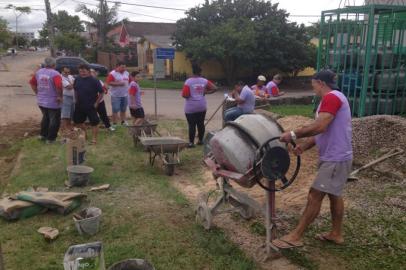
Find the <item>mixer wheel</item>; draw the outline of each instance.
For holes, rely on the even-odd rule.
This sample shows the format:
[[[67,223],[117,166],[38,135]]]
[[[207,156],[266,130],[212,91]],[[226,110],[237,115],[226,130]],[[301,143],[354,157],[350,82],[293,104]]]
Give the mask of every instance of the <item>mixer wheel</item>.
[[[212,215],[210,210],[208,206],[205,202],[200,202],[197,208],[196,213],[196,222],[200,224],[207,230],[208,230],[211,228],[212,224]]]

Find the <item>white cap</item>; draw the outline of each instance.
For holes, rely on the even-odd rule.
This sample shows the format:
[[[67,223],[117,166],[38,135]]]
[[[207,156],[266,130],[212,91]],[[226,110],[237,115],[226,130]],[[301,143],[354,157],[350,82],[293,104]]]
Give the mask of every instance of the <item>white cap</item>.
[[[259,75],[257,78],[258,81],[262,81],[266,82],[266,77],[262,75]]]

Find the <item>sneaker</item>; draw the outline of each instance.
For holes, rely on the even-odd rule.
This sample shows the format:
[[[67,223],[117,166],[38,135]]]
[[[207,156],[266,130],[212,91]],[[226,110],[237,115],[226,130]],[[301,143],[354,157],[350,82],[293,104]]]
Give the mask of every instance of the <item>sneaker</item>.
[[[111,131],[116,131],[116,128],[114,126],[110,126],[108,129]]]
[[[198,141],[197,144],[198,145],[202,145],[205,144],[201,141]]]
[[[121,125],[122,124],[124,126],[128,127],[129,125],[127,121],[122,121]]]
[[[38,138],[39,141],[46,141],[46,138],[43,136],[39,135]]]
[[[194,148],[195,147],[194,143],[189,143],[187,147],[190,148]]]

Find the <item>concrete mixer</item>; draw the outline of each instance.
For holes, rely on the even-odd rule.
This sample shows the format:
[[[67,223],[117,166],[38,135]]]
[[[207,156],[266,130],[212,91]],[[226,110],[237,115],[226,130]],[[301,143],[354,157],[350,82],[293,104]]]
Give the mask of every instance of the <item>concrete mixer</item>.
[[[286,176],[291,165],[291,160],[287,145],[280,142],[279,138],[283,132],[283,128],[272,118],[258,114],[249,114],[241,116],[234,121],[226,123],[222,130],[209,133],[205,140],[205,155],[204,162],[211,171],[221,194],[211,207],[208,203],[210,195],[202,196],[196,210],[196,220],[206,229],[211,229],[213,216],[230,211],[237,211],[244,219],[250,219],[256,212],[265,216],[267,237],[263,250],[268,258],[272,249],[277,250],[271,243],[276,237],[275,215],[275,192],[287,188],[295,179],[300,169],[300,157],[297,157],[296,166],[290,178]],[[231,185],[232,180],[242,187],[251,188],[257,184],[265,190],[266,194],[265,208],[258,202],[244,193],[235,190]],[[231,209],[221,210],[226,206],[231,205]]]

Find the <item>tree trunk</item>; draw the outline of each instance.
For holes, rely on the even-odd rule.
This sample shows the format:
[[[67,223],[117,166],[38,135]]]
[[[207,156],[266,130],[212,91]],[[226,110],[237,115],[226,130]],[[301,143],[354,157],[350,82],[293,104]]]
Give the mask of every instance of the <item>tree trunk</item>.
[[[221,62],[225,76],[227,83],[230,87],[234,82],[235,84],[236,73],[235,75],[235,70],[236,68],[234,60],[232,57],[226,56]]]

